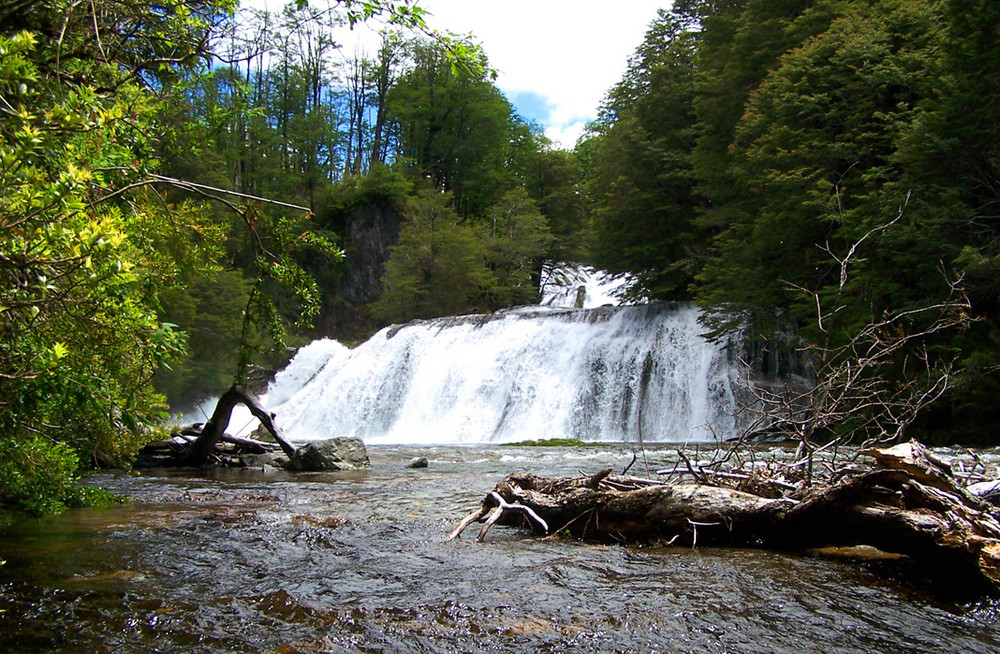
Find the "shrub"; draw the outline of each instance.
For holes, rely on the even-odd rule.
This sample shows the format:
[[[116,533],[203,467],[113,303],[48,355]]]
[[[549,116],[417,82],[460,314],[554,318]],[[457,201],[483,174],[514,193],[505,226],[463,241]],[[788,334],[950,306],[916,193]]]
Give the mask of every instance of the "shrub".
[[[0,442],[0,503],[30,514],[38,516],[58,513],[70,506],[81,506],[85,498],[76,485],[78,477],[78,459],[76,453],[67,445],[35,436],[22,441],[8,440]]]

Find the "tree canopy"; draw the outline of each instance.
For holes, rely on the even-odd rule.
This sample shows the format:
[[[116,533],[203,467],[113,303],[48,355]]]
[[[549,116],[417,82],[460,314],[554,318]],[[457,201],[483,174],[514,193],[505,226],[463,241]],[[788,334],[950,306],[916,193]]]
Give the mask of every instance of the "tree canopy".
[[[637,272],[637,296],[695,300],[709,310],[708,325],[717,331],[750,327],[775,348],[794,332],[820,353],[844,346],[869,326],[900,317],[900,328],[918,335],[938,320],[923,310],[933,306],[965,307],[971,323],[908,343],[879,371],[900,388],[915,383],[914,366],[924,369],[924,384],[948,370],[949,390],[920,423],[933,438],[993,438],[981,427],[983,417],[994,415],[981,389],[996,389],[1000,356],[995,332],[998,175],[995,88],[996,23],[974,18],[980,11],[992,16],[996,8],[946,0],[739,0],[720,2],[678,2],[654,22],[623,81],[609,93],[604,114],[581,149],[586,152],[593,258],[611,268]]]

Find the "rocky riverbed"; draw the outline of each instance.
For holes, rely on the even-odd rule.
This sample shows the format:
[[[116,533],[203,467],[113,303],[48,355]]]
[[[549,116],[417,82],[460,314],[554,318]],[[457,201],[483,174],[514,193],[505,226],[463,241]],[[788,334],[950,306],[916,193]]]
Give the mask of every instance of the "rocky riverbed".
[[[0,536],[0,611],[0,652],[455,652],[518,651],[821,652],[994,652],[1000,649],[1000,603],[936,593],[932,586],[911,583],[915,571],[900,559],[845,560],[824,554],[788,554],[751,550],[591,545],[560,538],[538,539],[511,528],[496,527],[482,545],[470,537],[446,543],[447,533],[505,473],[526,470],[555,477],[626,465],[632,460],[631,448],[616,446],[593,448],[418,447],[369,446],[369,470],[329,473],[239,472],[103,475],[93,480],[131,498],[131,504],[17,523]],[[649,467],[662,466],[673,450],[647,451]],[[426,468],[406,467],[417,456],[429,460]]]

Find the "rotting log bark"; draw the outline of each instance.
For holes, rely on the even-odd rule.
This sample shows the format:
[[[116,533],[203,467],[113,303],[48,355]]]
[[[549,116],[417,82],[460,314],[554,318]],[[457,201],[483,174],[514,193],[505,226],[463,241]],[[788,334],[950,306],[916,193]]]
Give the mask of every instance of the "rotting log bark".
[[[538,533],[566,533],[582,539],[621,543],[656,542],[693,546],[747,546],[783,549],[808,549],[829,546],[870,545],[882,551],[903,554],[950,577],[989,592],[1000,593],[1000,525],[985,505],[955,486],[938,464],[927,461],[917,443],[903,467],[892,464],[902,454],[897,451],[875,460],[890,467],[877,468],[810,491],[801,497],[766,498],[727,487],[699,484],[665,484],[602,472],[588,477],[549,479],[525,473],[508,475],[449,536],[456,539],[468,525],[489,515],[491,522],[527,527]],[[527,519],[523,511],[504,510],[499,500],[511,507],[530,510],[541,520]],[[934,468],[934,474],[926,474],[928,465]],[[484,539],[488,523],[478,537]],[[543,520],[549,529],[539,527]]]

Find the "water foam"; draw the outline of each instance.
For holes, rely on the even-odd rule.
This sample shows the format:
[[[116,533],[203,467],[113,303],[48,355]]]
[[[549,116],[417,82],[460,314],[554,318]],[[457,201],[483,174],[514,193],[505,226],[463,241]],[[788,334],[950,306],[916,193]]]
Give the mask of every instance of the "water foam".
[[[291,439],[300,441],[354,435],[369,443],[418,444],[465,444],[570,437],[591,441],[637,441],[641,435],[647,442],[710,441],[732,435],[739,426],[734,416],[739,373],[723,346],[702,339],[698,310],[690,306],[657,304],[584,310],[524,309],[488,315],[445,318],[386,328],[352,351],[331,340],[319,340],[301,349],[262,398]]]

